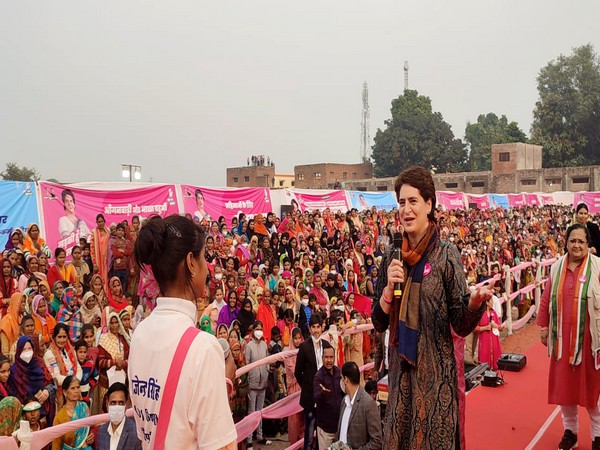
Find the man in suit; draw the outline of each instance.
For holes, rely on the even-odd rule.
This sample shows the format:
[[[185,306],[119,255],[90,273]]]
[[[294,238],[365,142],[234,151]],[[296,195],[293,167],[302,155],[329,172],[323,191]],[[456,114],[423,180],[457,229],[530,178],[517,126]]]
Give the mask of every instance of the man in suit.
[[[342,403],[338,428],[337,440],[346,443],[352,450],[382,450],[382,436],[381,421],[376,403],[360,385],[360,371],[355,362],[346,362],[342,368],[342,385],[346,395]]]
[[[311,337],[305,341],[299,346],[294,373],[296,379],[301,388],[300,404],[304,410],[305,427],[304,442],[304,449],[307,450],[311,448],[316,425],[316,414],[317,414],[313,392],[313,382],[316,372],[320,369],[323,364],[323,349],[331,346],[328,342],[321,339],[322,329],[322,320],[319,313],[314,313],[309,320],[309,326]]]
[[[127,386],[119,382],[111,384],[107,392],[108,400],[108,410],[110,419],[109,423],[104,424],[99,428],[97,436],[97,450],[142,450],[141,441],[137,438],[135,422],[132,418],[125,417],[125,411],[126,405],[129,399],[129,395]]]

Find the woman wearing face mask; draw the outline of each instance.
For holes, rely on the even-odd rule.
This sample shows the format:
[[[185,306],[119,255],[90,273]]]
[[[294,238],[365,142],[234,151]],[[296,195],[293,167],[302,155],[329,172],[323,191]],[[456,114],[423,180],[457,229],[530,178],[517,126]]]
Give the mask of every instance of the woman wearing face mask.
[[[30,337],[26,336],[22,336],[17,342],[15,357],[15,361],[11,368],[11,373],[8,382],[10,392],[18,398],[22,402],[26,402],[29,398],[33,397],[42,405],[41,416],[43,421],[52,419],[55,411],[55,407],[54,398],[56,394],[56,387],[42,360],[34,352],[34,344]]]
[[[57,425],[84,418],[89,416],[89,409],[85,402],[80,401],[81,395],[79,380],[73,376],[67,376],[62,384],[65,400],[65,405],[58,411],[52,425]],[[92,450],[92,445],[94,441],[94,434],[90,432],[90,427],[85,427],[68,433],[54,440],[52,450],[69,450],[73,449]]]
[[[40,335],[35,333],[35,323],[33,317],[27,314],[22,317],[20,328],[19,326],[19,338],[23,336],[27,336],[31,338],[34,344],[34,352],[38,355],[40,355],[42,345],[44,344]],[[11,362],[14,362],[15,358],[16,350],[17,346],[18,338],[17,338],[12,345],[8,356]]]
[[[157,298],[157,305],[151,315],[138,325],[133,336],[129,361],[129,378],[132,385],[131,399],[135,408],[164,417],[170,412],[170,421],[156,424],[135,415],[136,426],[145,446],[153,449],[156,440],[164,443],[165,448],[236,448],[236,433],[227,399],[223,350],[214,336],[196,330],[198,309],[195,301],[206,296],[206,279],[208,270],[204,255],[205,235],[202,229],[190,219],[175,215],[164,218],[152,216],[140,230],[135,247],[135,258],[138,263],[150,265],[163,297]],[[160,396],[154,388],[143,392],[139,389],[142,383],[161,385]],[[174,363],[180,369],[180,377],[166,381]],[[209,416],[212,420],[201,420]]]
[[[17,292],[11,296],[7,313],[0,321],[0,346],[2,354],[7,355],[9,354],[10,349],[19,336],[19,328],[25,311],[26,297],[21,293]]]
[[[248,374],[248,379],[250,391],[249,395],[248,414],[252,414],[253,412],[262,410],[264,403],[269,376],[269,365],[262,365],[251,370]],[[245,356],[246,364],[251,364],[261,359],[265,358],[269,355],[268,346],[263,337],[263,325],[261,321],[257,320],[253,326],[253,338],[246,344],[244,352]],[[257,441],[261,444],[268,445],[268,441],[263,438],[262,427],[262,420],[258,426],[256,433]],[[252,448],[252,433],[247,439],[247,444],[248,448]]]

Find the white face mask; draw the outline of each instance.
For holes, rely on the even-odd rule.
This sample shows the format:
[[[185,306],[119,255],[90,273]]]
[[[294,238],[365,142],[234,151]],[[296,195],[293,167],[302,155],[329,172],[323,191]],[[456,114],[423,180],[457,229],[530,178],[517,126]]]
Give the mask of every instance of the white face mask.
[[[339,305],[334,308],[336,309],[343,312],[345,308],[343,305]]]
[[[346,387],[342,379],[340,381],[340,385],[341,389],[344,394],[346,393]]]
[[[263,335],[263,331],[261,330],[255,330],[254,333],[255,338],[258,340],[262,339]]]
[[[32,359],[34,354],[33,350],[26,350],[28,351],[23,351],[20,356],[20,357],[27,365]]]
[[[125,416],[125,405],[112,405],[108,406],[108,412],[110,420],[111,423],[116,425],[120,424],[123,420]]]
[[[308,306],[309,302],[309,300],[307,299],[302,299],[301,302],[303,306]]]
[[[223,277],[222,273],[218,273],[216,274],[215,274],[214,278],[219,281],[223,278]]]

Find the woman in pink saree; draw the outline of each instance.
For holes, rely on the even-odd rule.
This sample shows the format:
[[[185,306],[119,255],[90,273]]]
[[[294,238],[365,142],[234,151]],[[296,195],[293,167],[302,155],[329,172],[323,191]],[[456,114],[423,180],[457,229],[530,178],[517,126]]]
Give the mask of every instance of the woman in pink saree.
[[[288,417],[288,437],[291,445],[304,437],[304,427],[303,412],[301,411]],[[287,388],[287,395],[290,395],[300,391],[301,389],[294,375],[294,371],[296,363],[296,355],[285,359],[285,364]],[[300,328],[294,328],[292,331],[292,336],[287,350],[296,350],[302,341],[302,334]]]
[[[498,370],[497,361],[501,354],[501,347],[499,337],[502,326],[497,314],[492,307],[493,301],[491,298],[487,303],[487,310],[483,315],[475,331],[479,336],[479,345],[478,349],[479,361],[482,363],[488,363],[493,370]]]

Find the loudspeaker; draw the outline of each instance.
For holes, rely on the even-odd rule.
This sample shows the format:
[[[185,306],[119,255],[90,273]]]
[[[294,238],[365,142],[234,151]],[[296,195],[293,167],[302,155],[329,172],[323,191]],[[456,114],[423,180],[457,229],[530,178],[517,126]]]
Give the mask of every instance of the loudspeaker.
[[[525,355],[519,354],[502,354],[497,361],[499,370],[503,370],[517,372],[526,366],[527,360]]]

